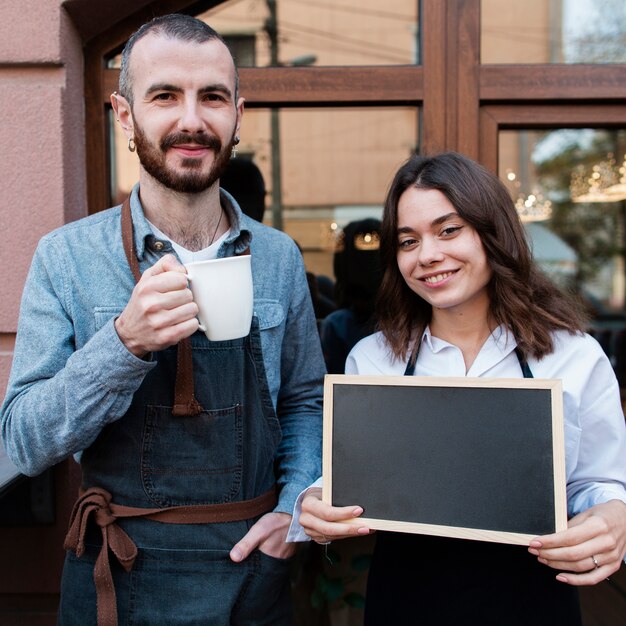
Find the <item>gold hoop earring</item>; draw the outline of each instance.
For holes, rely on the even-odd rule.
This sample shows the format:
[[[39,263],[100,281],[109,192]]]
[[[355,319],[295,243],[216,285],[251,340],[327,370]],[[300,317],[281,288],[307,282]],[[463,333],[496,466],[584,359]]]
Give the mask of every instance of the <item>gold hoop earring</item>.
[[[136,150],[136,146],[133,138],[132,137],[128,139],[128,150],[132,153],[134,153]]]

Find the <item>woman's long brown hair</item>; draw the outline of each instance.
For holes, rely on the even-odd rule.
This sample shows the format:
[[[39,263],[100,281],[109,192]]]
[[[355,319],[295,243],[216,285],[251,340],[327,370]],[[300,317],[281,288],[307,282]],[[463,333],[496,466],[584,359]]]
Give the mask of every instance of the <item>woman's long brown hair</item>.
[[[462,218],[475,229],[480,238],[493,274],[488,286],[491,311],[494,320],[512,332],[522,353],[540,359],[554,350],[551,331],[565,330],[573,334],[584,330],[586,321],[582,308],[576,300],[562,292],[540,272],[533,260],[525,232],[508,191],[498,178],[476,162],[458,153],[448,152],[433,156],[412,156],[397,172],[386,198],[382,224],[380,252],[384,274],[377,302],[378,327],[382,331],[396,358],[404,360],[431,320],[432,307],[406,285],[397,265],[398,237],[397,209],[400,196],[410,187],[440,191],[450,202]]]

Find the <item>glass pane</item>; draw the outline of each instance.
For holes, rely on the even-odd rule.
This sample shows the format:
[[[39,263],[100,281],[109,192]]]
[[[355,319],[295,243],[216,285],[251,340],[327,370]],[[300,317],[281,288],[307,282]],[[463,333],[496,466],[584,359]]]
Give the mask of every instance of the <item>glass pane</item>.
[[[298,242],[302,249],[308,271],[333,277],[333,253],[342,228],[349,222],[370,217],[380,218],[386,190],[396,169],[417,148],[419,111],[414,108],[368,108],[273,109],[250,109],[245,111],[237,162],[222,182],[243,205],[247,200],[242,189],[224,181],[235,178],[235,168],[246,169],[240,162],[252,161],[260,171],[266,189],[264,222],[283,229]],[[111,115],[112,198],[120,203],[139,177],[136,154],[128,152],[126,139]]]
[[[228,0],[197,16],[209,24],[225,38],[239,67],[290,66],[332,66],[397,65],[419,64],[419,37],[418,0],[388,0],[384,3],[374,0],[347,0],[319,2],[304,0]],[[108,60],[108,68],[119,68],[121,54]]]
[[[626,129],[560,129],[548,131],[501,131],[499,137],[499,175],[511,192],[527,230],[535,258],[544,272],[560,285],[580,295],[592,314],[591,331],[599,340],[611,358],[620,378],[626,380],[625,346],[626,332]]]
[[[523,2],[511,2],[507,0],[481,0],[481,61],[486,64],[545,63],[626,63],[626,2],[622,0],[527,0]]]
[[[419,0],[387,0],[383,4],[377,0],[325,0],[313,2],[305,0],[229,0],[198,16],[222,34],[231,45],[240,67],[250,66],[303,65],[332,66],[417,64],[419,49],[418,10]]]

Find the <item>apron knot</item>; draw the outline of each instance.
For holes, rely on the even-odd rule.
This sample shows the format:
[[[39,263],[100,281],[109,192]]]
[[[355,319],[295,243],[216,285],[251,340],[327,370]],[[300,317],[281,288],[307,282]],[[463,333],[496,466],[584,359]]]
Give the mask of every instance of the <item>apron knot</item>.
[[[117,626],[117,613],[115,592],[109,559],[110,549],[127,573],[131,570],[137,555],[137,548],[131,539],[116,523],[117,519],[111,508],[112,495],[105,490],[95,487],[87,490],[78,499],[73,510],[67,535],[64,544],[65,549],[74,551],[79,559],[85,552],[85,535],[90,515],[101,529],[102,537],[102,544],[94,569],[94,581],[96,590],[97,602],[98,626]]]

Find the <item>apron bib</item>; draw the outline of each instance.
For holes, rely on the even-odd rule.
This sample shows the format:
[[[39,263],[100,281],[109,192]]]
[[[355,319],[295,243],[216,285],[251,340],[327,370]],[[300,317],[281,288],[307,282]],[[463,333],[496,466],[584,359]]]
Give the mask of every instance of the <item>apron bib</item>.
[[[268,388],[261,348],[258,320],[254,317],[250,334],[242,339],[211,343],[201,331],[177,346],[152,354],[157,364],[146,376],[125,416],[104,428],[94,443],[81,456],[85,503],[77,504],[70,533],[75,535],[64,567],[59,624],[207,624],[290,624],[291,620],[287,574],[289,563],[257,551],[242,563],[231,562],[229,552],[261,514],[274,508],[275,456],[281,433]],[[124,245],[132,269],[135,256],[128,239],[128,220]],[[98,518],[113,512],[116,527],[103,527]],[[194,523],[195,515],[204,516],[206,511],[212,523]],[[113,501],[110,505],[101,502],[101,491]],[[98,511],[92,514],[90,502],[96,498]],[[124,204],[125,218],[130,219],[130,207]],[[128,556],[135,546],[136,556]]]

